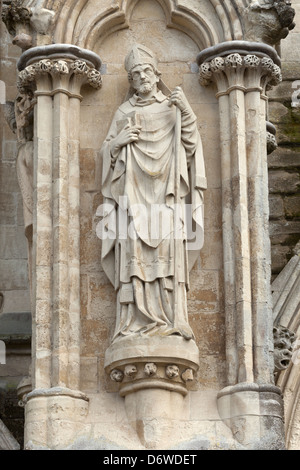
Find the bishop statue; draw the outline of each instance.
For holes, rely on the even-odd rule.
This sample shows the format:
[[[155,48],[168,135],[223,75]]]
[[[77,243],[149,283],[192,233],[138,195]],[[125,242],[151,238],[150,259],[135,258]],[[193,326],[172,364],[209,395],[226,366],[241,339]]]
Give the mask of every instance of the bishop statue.
[[[104,202],[102,244],[102,261],[103,269],[116,290],[117,302],[116,323],[113,341],[131,335],[179,335],[190,341],[194,336],[188,321],[187,294],[189,287],[189,272],[203,244],[203,192],[206,188],[206,182],[201,140],[197,127],[196,117],[181,87],[177,87],[171,92],[162,80],[155,54],[143,45],[135,44],[124,59],[130,86],[128,98],[117,110],[101,150],[103,164],[102,191]]]

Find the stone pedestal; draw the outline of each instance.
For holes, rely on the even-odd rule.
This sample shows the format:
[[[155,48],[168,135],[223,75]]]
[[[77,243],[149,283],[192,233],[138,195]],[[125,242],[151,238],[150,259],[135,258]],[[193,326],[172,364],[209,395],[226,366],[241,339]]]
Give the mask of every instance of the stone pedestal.
[[[128,420],[136,431],[143,445],[148,448],[156,447],[163,434],[167,432],[171,421],[184,419],[183,400],[188,392],[189,385],[194,379],[194,375],[197,371],[199,366],[199,352],[194,340],[187,341],[183,337],[175,336],[164,337],[160,336],[133,336],[123,338],[115,342],[107,349],[105,357],[105,370],[110,376],[111,380],[118,383],[120,396],[125,397],[125,404]]]

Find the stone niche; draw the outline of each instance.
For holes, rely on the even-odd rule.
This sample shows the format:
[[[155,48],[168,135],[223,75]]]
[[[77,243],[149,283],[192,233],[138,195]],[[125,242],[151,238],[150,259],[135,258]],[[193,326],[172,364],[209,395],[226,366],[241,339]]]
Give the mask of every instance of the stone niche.
[[[225,345],[222,275],[221,191],[218,105],[214,89],[200,87],[196,59],[201,46],[189,35],[181,30],[167,27],[167,18],[159,2],[141,0],[132,11],[128,21],[129,27],[117,30],[96,41],[93,49],[101,58],[102,89],[95,93],[87,88],[82,91],[84,97],[81,107],[81,132],[80,136],[81,152],[81,316],[82,339],[81,346],[81,390],[90,396],[90,417],[94,440],[101,437],[114,442],[117,429],[119,446],[140,448],[145,447],[165,448],[190,439],[196,435],[203,435],[203,442],[214,448],[217,440],[216,419],[223,430],[223,434],[230,436],[228,428],[221,422],[216,405],[216,394],[225,384]],[[124,58],[133,43],[141,43],[153,50],[158,58],[163,81],[171,90],[178,85],[182,87],[196,115],[203,146],[208,188],[205,193],[205,241],[201,253],[190,275],[190,290],[188,294],[189,321],[196,337],[196,342],[200,352],[200,366],[189,386],[190,394],[177,398],[183,405],[183,412],[177,417],[177,403],[173,403],[173,419],[165,419],[164,404],[158,403],[159,395],[155,396],[156,403],[151,403],[146,395],[147,391],[142,392],[144,407],[158,406],[157,410],[149,421],[144,427],[139,440],[135,431],[129,424],[134,413],[127,417],[123,403],[124,399],[119,396],[119,384],[111,380],[104,366],[104,354],[110,343],[115,321],[115,293],[101,267],[101,243],[96,234],[99,217],[95,214],[102,201],[101,190],[101,173],[102,163],[99,156],[99,150],[104,140],[116,109],[125,99],[129,88],[127,74],[124,68]],[[147,365],[138,363],[138,374]],[[184,371],[184,365],[180,365],[180,372]],[[127,407],[132,410],[133,403]]]
[[[56,4],[52,28],[46,35],[35,34],[36,46],[25,51],[19,61],[19,88],[34,98],[34,165],[32,307],[33,318],[32,391],[24,396],[25,410],[25,448],[66,449],[278,449],[283,447],[283,413],[280,389],[274,385],[273,325],[270,282],[270,260],[267,158],[267,90],[281,81],[280,59],[272,44],[259,42],[248,36],[243,15],[247,10],[243,2],[226,3],[159,0],[89,0],[68,0]],[[176,314],[170,330],[158,331],[169,336],[132,335],[112,342],[116,320],[116,294],[102,266],[99,228],[102,199],[102,146],[116,110],[127,98],[129,90],[128,75],[124,68],[124,57],[136,43],[156,53],[161,78],[170,91],[181,85],[197,119],[198,130],[202,141],[207,187],[204,193],[204,244],[199,257],[190,251],[191,266],[187,304],[189,321],[195,340]],[[138,308],[138,288],[122,278],[119,303],[129,311],[135,289]],[[206,187],[205,175],[195,171],[197,191]],[[197,152],[196,163],[200,161],[199,138],[187,140]],[[191,134],[196,135],[194,114],[187,112]],[[156,128],[145,129],[147,144]],[[167,273],[163,289],[172,291]],[[147,126],[150,120],[141,113]]]

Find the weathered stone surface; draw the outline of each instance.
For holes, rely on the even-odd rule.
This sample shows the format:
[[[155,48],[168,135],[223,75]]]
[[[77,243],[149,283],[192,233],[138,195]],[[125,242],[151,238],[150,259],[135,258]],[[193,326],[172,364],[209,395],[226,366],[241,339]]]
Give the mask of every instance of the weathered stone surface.
[[[300,154],[297,148],[289,147],[280,147],[268,157],[268,165],[270,169],[279,169],[283,168],[296,171],[299,166]]]
[[[270,121],[274,124],[280,124],[282,118],[288,114],[288,110],[285,105],[279,102],[272,102],[271,100],[269,107],[269,117]],[[280,96],[282,97],[281,93]]]
[[[275,219],[279,219],[285,215],[283,199],[281,195],[276,195],[270,194],[269,200],[270,206],[270,218],[271,220]]]
[[[293,194],[299,192],[300,182],[300,178],[298,174],[293,172],[289,172],[282,170],[275,171],[271,170],[269,172],[269,189],[270,193]]]

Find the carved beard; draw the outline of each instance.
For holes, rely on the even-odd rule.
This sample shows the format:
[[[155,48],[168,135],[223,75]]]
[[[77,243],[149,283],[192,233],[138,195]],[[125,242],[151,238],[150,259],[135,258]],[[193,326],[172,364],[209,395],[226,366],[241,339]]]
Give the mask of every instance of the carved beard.
[[[156,83],[152,84],[148,82],[143,84],[137,89],[137,93],[140,94],[146,94],[150,92],[154,89],[155,84]]]

